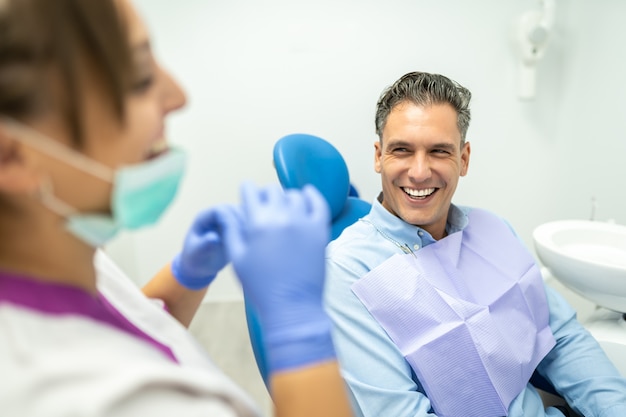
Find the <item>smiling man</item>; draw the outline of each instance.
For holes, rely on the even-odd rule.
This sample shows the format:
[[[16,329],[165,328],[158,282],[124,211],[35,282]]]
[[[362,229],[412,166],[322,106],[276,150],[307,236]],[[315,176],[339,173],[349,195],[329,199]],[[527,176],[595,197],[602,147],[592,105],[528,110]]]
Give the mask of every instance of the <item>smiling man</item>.
[[[453,205],[452,200],[460,177],[467,175],[471,144],[465,140],[470,120],[470,91],[443,75],[415,72],[406,74],[385,90],[378,101],[376,115],[375,171],[381,175],[382,189],[369,214],[351,226],[327,247],[326,305],[335,327],[333,335],[343,375],[352,397],[352,405],[356,416],[529,417],[581,415],[610,417],[626,415],[626,383],[598,345],[576,319],[575,312],[557,293],[545,286],[535,260],[505,221],[487,210]],[[546,408],[530,379],[542,376],[570,405]]]
[[[463,134],[457,125],[457,110],[451,104],[443,102],[423,103],[404,101],[396,103],[382,104],[377,116],[377,129],[381,138],[375,145],[375,171],[381,174],[384,199],[381,204],[392,214],[413,225],[418,225],[427,231],[437,240],[445,237],[445,226],[452,198],[460,176],[464,176],[468,168],[470,153],[470,144],[463,140],[469,119],[469,111],[466,107],[470,97],[468,92],[463,92],[457,105],[465,114]]]

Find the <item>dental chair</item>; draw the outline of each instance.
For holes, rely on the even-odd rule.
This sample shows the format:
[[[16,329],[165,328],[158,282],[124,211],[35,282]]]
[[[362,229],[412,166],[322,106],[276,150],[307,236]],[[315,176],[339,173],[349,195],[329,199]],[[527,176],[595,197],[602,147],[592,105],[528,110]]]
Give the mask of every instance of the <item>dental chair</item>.
[[[275,143],[273,151],[273,162],[280,183],[284,189],[298,189],[307,184],[311,184],[317,188],[329,204],[331,215],[331,240],[336,239],[345,228],[370,212],[371,204],[359,198],[358,191],[350,182],[348,169],[344,159],[337,149],[327,141],[319,137],[306,134],[291,134],[280,139]],[[260,326],[253,308],[246,302],[245,307],[248,330],[256,362],[266,387],[269,387],[269,377],[267,370],[264,348]]]

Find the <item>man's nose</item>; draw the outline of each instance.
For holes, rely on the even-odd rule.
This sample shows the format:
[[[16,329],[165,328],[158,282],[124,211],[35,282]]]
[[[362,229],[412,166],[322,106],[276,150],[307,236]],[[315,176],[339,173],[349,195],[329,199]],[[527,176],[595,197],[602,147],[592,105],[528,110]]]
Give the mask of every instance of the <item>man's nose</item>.
[[[410,165],[408,172],[409,177],[416,182],[421,182],[430,178],[431,176],[431,166],[430,161],[427,155],[422,152],[418,152],[411,158]]]

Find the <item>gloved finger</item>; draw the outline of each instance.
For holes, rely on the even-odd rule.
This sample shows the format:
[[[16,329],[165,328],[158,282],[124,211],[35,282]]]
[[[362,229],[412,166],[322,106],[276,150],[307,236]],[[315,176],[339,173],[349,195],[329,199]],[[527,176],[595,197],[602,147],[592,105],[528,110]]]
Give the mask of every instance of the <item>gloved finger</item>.
[[[220,233],[229,259],[237,259],[245,254],[246,248],[246,243],[244,231],[245,214],[242,212],[241,208],[233,206],[228,206],[217,212],[216,220],[220,226]]]
[[[317,220],[324,223],[330,223],[330,208],[327,201],[319,191],[313,186],[308,184],[303,187],[303,194],[308,208],[308,212],[314,220]]]
[[[227,205],[218,205],[202,211],[196,217],[192,226],[195,233],[202,234],[211,231],[219,232],[219,226],[218,218],[220,211],[225,210]]]
[[[232,210],[228,205],[219,205],[203,211],[197,216],[192,227],[192,234],[189,235],[195,252],[200,253],[211,251],[222,246],[222,230],[224,226],[221,220],[222,212]]]
[[[194,248],[197,252],[202,253],[207,252],[213,248],[218,247],[222,245],[222,238],[218,232],[212,230],[199,233],[195,237],[195,242]]]
[[[233,222],[231,219],[233,215],[237,219],[242,216],[238,214],[239,208],[231,205],[221,205],[210,208],[201,213],[197,218],[194,224],[193,232],[189,238],[195,253],[204,256],[215,250],[223,250],[223,235],[226,230],[233,227],[239,227],[239,221]]]
[[[289,189],[284,191],[284,199],[286,204],[293,213],[303,216],[308,213],[308,205],[304,195],[301,190]]]
[[[281,186],[277,184],[271,184],[262,188],[262,191],[265,195],[266,199],[266,203],[268,207],[280,207],[285,204],[287,200],[285,192]]]
[[[275,184],[265,187],[260,188],[250,182],[243,182],[240,188],[241,197],[244,216],[253,224],[263,220],[267,215],[266,210],[269,207],[273,207],[284,200],[284,193],[282,189],[279,185]]]
[[[264,194],[259,191],[256,185],[249,181],[244,181],[240,186],[240,195],[242,207],[243,214],[246,219],[250,218],[251,212],[253,212],[255,207],[259,206],[262,200],[265,200]]]

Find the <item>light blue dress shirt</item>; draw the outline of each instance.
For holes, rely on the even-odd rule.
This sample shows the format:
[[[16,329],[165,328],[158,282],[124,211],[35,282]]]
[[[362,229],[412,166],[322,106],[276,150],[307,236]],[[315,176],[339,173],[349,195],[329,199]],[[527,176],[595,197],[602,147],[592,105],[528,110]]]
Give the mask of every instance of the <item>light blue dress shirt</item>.
[[[352,284],[394,254],[415,251],[436,241],[425,230],[407,223],[387,211],[378,201],[374,201],[371,212],[358,222],[344,230],[341,236],[329,244],[327,251],[327,277],[325,295],[327,309],[334,323],[333,337],[343,375],[349,389],[355,416],[374,417],[435,416],[428,398],[407,361],[383,329],[351,290]],[[557,344],[538,366],[537,371],[551,382],[572,408],[586,417],[626,417],[626,378],[622,377],[593,338],[576,319],[575,312],[557,292],[546,286],[546,290],[550,313],[550,326]],[[550,407],[545,410],[538,392],[529,384],[509,406],[509,417],[521,417],[564,416],[558,409]],[[449,235],[467,226],[469,208],[451,205],[446,231]]]

